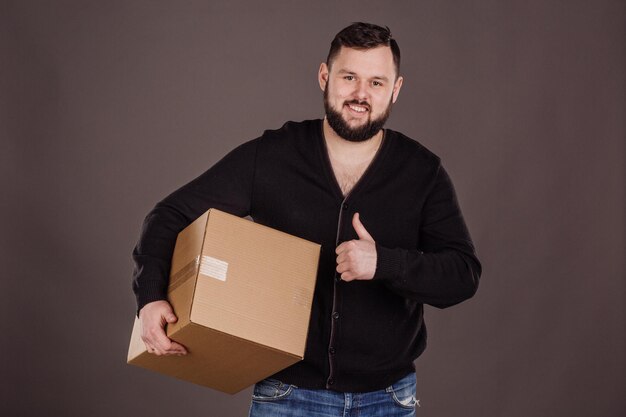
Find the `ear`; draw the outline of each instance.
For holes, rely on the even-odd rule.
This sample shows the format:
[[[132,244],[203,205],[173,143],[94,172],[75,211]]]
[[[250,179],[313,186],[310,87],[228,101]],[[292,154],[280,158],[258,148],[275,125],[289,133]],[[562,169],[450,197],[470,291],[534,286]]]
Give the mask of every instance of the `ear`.
[[[394,84],[392,99],[392,102],[395,103],[399,94],[401,87],[403,83],[403,77],[401,76],[400,75]]]
[[[318,80],[321,90],[324,91],[327,83],[328,82],[329,70],[327,64],[323,62],[320,66],[318,73]]]

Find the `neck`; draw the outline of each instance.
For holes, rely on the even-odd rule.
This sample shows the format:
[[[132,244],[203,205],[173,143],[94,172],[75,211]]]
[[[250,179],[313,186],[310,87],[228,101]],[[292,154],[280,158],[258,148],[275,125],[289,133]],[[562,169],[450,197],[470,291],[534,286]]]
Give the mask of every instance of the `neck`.
[[[383,138],[383,131],[382,129],[370,139],[359,142],[355,142],[344,139],[337,134],[328,123],[325,117],[323,123],[323,129],[324,137],[329,154],[336,159],[357,161],[365,159],[370,159],[376,152],[380,146]]]

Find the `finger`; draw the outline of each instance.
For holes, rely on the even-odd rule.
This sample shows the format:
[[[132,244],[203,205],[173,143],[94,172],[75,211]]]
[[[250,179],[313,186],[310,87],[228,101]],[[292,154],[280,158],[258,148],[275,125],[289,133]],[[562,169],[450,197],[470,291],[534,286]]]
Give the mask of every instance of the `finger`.
[[[153,346],[147,347],[147,352],[157,356],[168,355],[183,355],[187,354],[187,350],[181,345],[177,343],[172,341],[169,349],[164,349]]]
[[[337,264],[340,264],[345,262],[349,259],[349,255],[346,251],[343,252],[337,256],[336,261]]]
[[[154,352],[155,355],[160,356],[164,355],[168,355],[170,354],[168,349],[164,349],[157,347],[155,347]]]
[[[160,356],[164,353],[161,350],[154,346],[153,346],[147,351],[150,353],[157,356]]]
[[[172,341],[168,338],[163,328],[157,327],[152,330],[151,335],[151,339],[153,347],[157,350],[163,353],[167,352],[171,347]]]
[[[155,349],[154,348],[152,345],[144,341],[144,342],[147,352],[152,353],[153,353]]]
[[[177,322],[177,318],[175,314],[172,312],[165,314],[165,317],[164,317],[167,323],[173,323]]]
[[[153,347],[149,352],[154,355],[159,356],[165,355],[164,354],[164,352],[158,349]]]
[[[156,351],[163,355],[183,355],[187,354],[187,349],[182,345],[174,341],[165,335],[165,332],[163,332],[163,337],[160,337],[158,341],[154,346]]]
[[[338,255],[347,250],[348,248],[347,243],[349,242],[344,242],[337,246],[336,251],[335,251],[337,255]]]
[[[182,345],[176,342],[172,341],[171,348],[169,351],[169,353],[174,354],[180,354],[184,355],[188,353],[185,347]]]
[[[353,280],[354,280],[355,277],[354,274],[349,271],[347,271],[341,274],[341,280],[344,281],[349,282]]]
[[[350,265],[347,263],[342,263],[337,265],[336,270],[338,273],[342,274],[345,272],[350,270]]]
[[[366,240],[375,241],[372,237],[367,231],[361,222],[360,219],[359,213],[355,213],[353,217],[353,221],[352,222],[354,229],[358,235],[359,239]]]
[[[349,240],[351,241],[346,241],[340,244],[336,249],[336,254],[339,255],[342,253],[346,252],[356,247],[356,240]]]
[[[176,342],[172,341],[171,340],[170,347],[167,349],[154,348],[152,353],[156,354],[158,356],[164,355],[171,356],[173,355],[180,356],[187,354],[185,347]]]

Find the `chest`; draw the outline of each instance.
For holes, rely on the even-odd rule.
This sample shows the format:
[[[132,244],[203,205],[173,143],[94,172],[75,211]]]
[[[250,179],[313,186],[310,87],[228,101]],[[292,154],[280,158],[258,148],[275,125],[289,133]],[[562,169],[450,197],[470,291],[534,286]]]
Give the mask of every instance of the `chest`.
[[[373,157],[359,162],[342,162],[332,157],[332,154],[330,157],[331,166],[336,180],[344,196],[348,195],[356,184],[361,178],[370,164]]]
[[[391,145],[395,143],[388,140],[386,148],[381,145],[379,152],[373,152],[367,157],[352,152],[344,162],[341,157],[325,147],[321,137],[318,149],[312,147],[311,139],[289,142],[288,146],[278,141],[265,141],[260,144],[257,153],[250,208],[252,217],[260,223],[309,240],[329,246],[330,257],[334,259],[334,245],[337,239],[346,240],[355,238],[351,225],[351,219],[355,212],[359,212],[362,220],[377,241],[390,247],[416,248],[418,239],[415,232],[420,224],[420,212],[427,194],[421,191],[430,189],[431,170],[423,163],[416,163],[412,153],[407,151],[396,151]]]

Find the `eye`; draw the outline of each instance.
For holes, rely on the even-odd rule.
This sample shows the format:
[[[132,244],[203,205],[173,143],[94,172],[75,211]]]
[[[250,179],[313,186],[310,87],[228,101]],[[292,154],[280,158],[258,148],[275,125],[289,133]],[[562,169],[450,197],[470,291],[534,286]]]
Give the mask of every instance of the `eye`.
[[[376,87],[380,87],[383,86],[382,82],[378,81],[374,81],[373,80],[372,85]]]
[[[344,76],[344,79],[348,81],[351,81],[355,79],[356,78],[352,75],[348,75]]]

